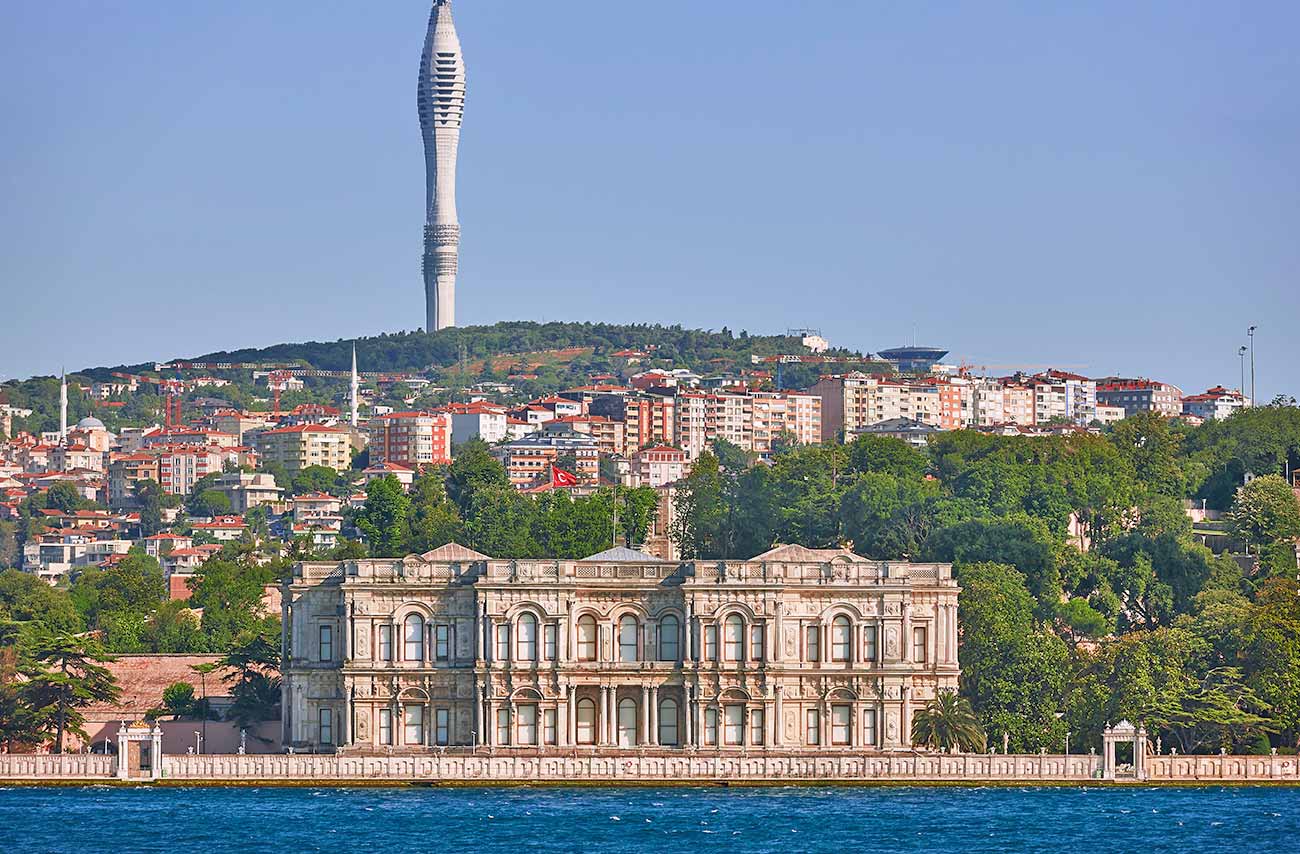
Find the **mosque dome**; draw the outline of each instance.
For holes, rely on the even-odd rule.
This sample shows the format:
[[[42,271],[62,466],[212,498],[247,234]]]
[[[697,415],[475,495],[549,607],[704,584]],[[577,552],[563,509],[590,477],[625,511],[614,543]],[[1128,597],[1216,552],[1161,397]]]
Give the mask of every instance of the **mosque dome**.
[[[106,430],[104,423],[99,419],[92,416],[88,416],[80,420],[76,425],[76,429],[85,430]]]

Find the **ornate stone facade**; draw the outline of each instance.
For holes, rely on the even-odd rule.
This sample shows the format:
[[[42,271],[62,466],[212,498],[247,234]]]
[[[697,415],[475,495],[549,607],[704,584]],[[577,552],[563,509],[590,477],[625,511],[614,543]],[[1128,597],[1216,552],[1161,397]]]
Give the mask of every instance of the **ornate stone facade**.
[[[879,563],[846,551],[780,546],[749,561],[670,563],[630,549],[613,549],[583,560],[499,560],[451,544],[418,557],[296,564],[293,579],[284,586],[284,741],[302,750],[353,752],[428,751],[455,745],[509,749],[686,749],[721,752],[764,749],[895,750],[907,747],[912,713],[943,688],[957,688],[957,587],[948,564]]]

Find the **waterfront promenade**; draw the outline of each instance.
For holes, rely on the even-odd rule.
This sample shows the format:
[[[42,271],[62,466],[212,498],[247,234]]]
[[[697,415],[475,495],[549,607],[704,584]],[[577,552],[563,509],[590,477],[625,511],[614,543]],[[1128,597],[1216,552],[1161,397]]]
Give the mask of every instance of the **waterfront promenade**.
[[[157,767],[126,767],[113,756],[0,754],[0,781],[63,782],[359,784],[363,783],[498,784],[620,784],[659,785],[677,783],[758,785],[820,783],[866,784],[883,783],[1055,784],[1060,783],[1283,783],[1300,785],[1300,760],[1295,756],[1189,756],[1147,755],[1138,770],[1125,765],[1107,769],[1102,755],[1033,754],[1029,755],[973,754],[944,755],[908,752],[894,754],[773,752],[757,754],[685,754],[675,751],[586,754],[547,752],[489,753],[481,750],[410,755],[163,755]]]

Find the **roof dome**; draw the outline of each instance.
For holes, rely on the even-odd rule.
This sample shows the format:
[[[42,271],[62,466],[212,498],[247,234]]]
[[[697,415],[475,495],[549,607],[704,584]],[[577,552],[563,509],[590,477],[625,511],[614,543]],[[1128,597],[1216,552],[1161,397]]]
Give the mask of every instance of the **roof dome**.
[[[99,419],[92,416],[89,416],[82,419],[77,423],[76,428],[86,430],[106,430],[104,423]]]

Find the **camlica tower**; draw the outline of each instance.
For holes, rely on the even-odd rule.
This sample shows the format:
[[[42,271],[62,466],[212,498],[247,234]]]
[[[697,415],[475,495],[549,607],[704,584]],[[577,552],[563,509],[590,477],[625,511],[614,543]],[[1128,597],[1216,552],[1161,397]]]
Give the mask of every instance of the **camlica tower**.
[[[466,91],[465,70],[460,44],[453,24],[450,0],[434,0],[421,60],[418,90],[418,109],[423,138],[426,167],[426,221],[424,233],[423,273],[426,301],[426,331],[430,332],[455,325],[455,290],[460,230],[456,208],[455,187],[457,153]]]

